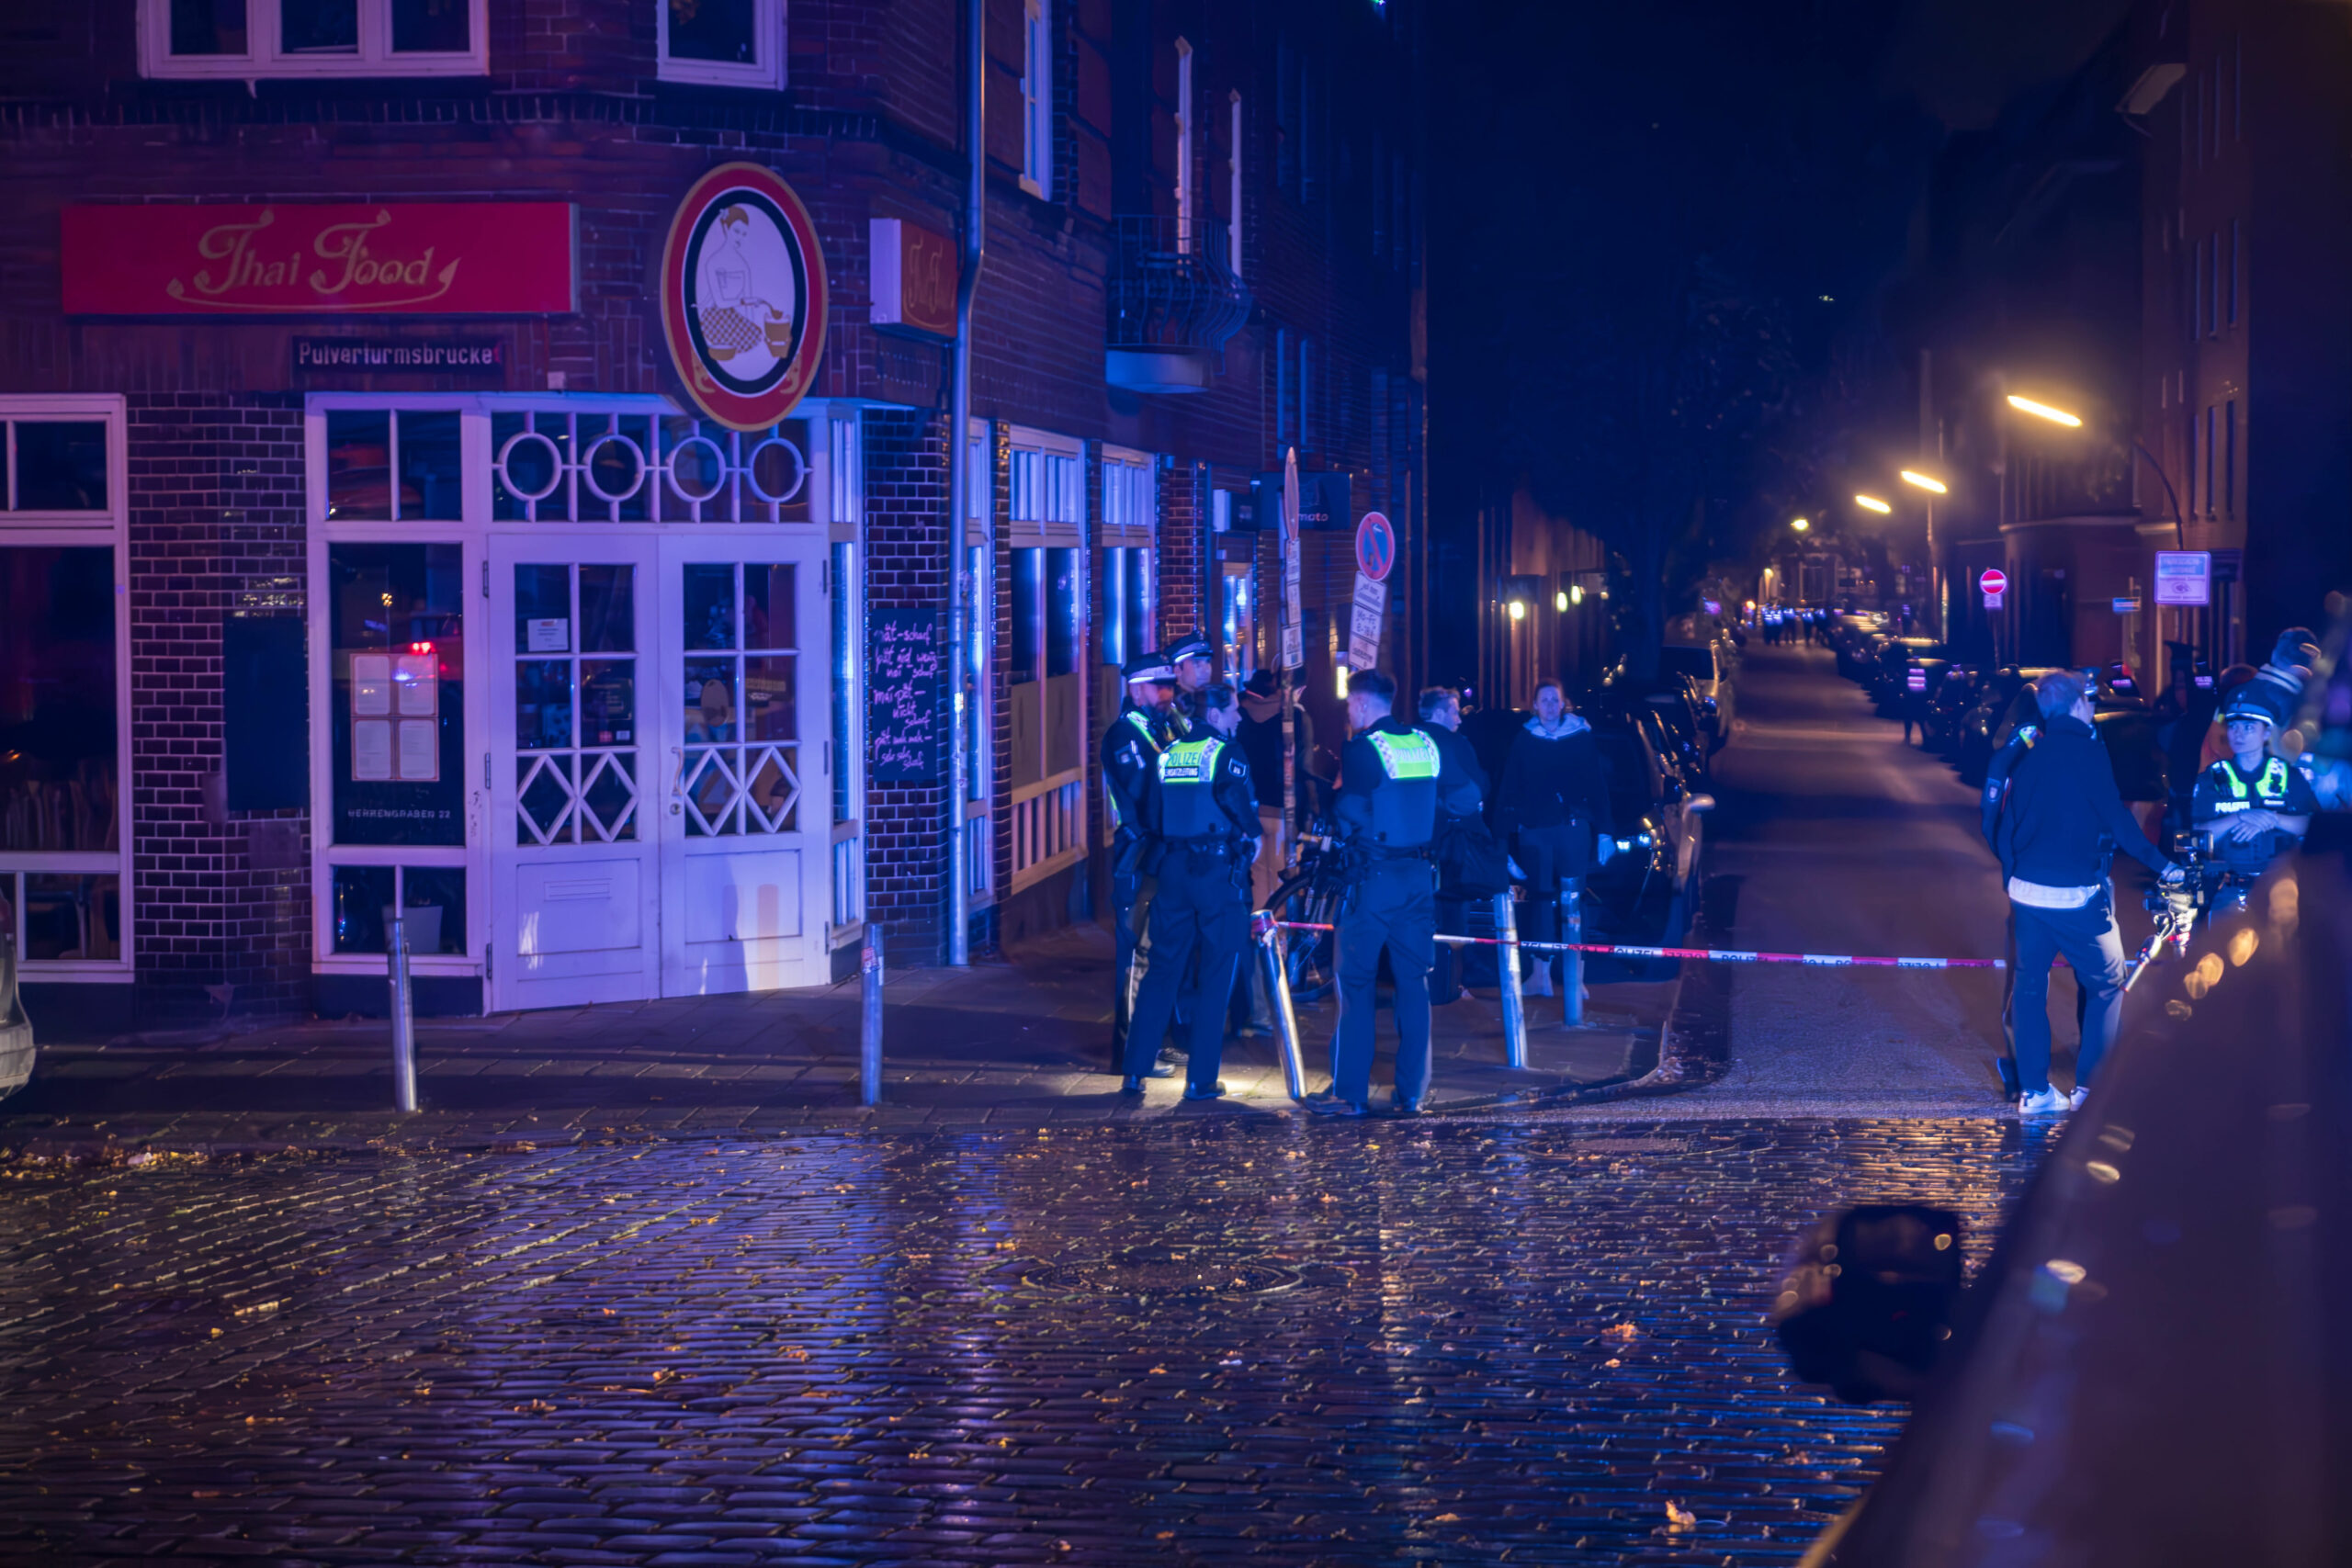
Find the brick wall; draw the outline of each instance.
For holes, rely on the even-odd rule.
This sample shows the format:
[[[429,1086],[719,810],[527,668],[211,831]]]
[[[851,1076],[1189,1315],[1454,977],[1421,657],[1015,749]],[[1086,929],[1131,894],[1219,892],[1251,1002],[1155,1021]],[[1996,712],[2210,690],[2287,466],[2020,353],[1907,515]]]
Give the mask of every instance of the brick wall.
[[[246,818],[221,811],[221,623],[240,590],[268,577],[301,577],[306,570],[302,497],[302,417],[292,399],[164,392],[128,399],[127,437],[132,698],[132,912],[140,1019],[146,1024],[306,1009],[311,951],[308,869],[257,871],[249,864]]]
[[[1163,457],[1157,475],[1158,521],[1157,550],[1159,647],[1166,648],[1181,637],[1210,629],[1203,578],[1206,533],[1210,525],[1206,468],[1204,465]]]
[[[944,417],[923,411],[869,410],[864,419],[868,604],[875,607],[926,606],[944,613],[946,604],[948,479]],[[933,964],[942,958],[946,890],[944,823],[946,759],[943,753],[938,783],[868,785],[865,836],[868,919],[883,931],[891,962]],[[939,732],[946,733],[945,682]]]

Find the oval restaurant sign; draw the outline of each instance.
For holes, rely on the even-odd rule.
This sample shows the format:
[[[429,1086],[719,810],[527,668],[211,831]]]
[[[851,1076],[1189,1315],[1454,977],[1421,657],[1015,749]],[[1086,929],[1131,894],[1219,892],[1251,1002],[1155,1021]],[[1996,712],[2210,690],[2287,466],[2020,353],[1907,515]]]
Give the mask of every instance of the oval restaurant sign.
[[[673,363],[692,398],[710,418],[732,429],[753,432],[773,426],[791,410],[811,385],[821,359],[828,291],[820,250],[810,217],[790,187],[763,166],[737,162],[710,170],[689,190],[672,222],[665,247],[661,281],[663,323]]]
[[[85,315],[474,313],[553,314],[574,310],[574,214],[570,203],[460,202],[364,204],[122,204],[68,206],[61,214],[62,305],[66,313]]]

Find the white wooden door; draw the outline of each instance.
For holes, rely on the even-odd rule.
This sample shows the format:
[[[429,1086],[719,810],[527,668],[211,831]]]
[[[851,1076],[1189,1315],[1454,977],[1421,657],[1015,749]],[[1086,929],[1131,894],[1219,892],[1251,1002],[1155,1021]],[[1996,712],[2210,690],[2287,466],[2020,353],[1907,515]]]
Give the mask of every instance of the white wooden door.
[[[655,776],[666,758],[650,734],[656,614],[655,552],[650,536],[581,532],[490,538],[488,587],[492,613],[490,779],[492,905],[490,1007],[500,1010],[645,998],[659,994],[660,893],[656,816],[647,808],[667,779]]]
[[[830,983],[831,775],[825,541],[820,535],[738,529],[726,534],[663,537],[660,553],[661,635],[657,719],[666,784],[654,816],[661,846],[662,994],[699,995]]]

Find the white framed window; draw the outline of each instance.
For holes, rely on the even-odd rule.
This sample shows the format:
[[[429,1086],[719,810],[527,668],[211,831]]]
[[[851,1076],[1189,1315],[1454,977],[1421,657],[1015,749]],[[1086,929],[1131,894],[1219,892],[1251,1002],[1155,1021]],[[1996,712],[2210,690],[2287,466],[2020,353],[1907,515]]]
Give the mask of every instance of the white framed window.
[[[474,75],[488,73],[487,0],[139,0],[141,68],[149,77],[222,77],[249,80],[266,77]]]
[[[653,0],[658,17],[658,76],[664,81],[773,89],[785,87],[785,0]]]
[[[1227,237],[1229,270],[1237,279],[1242,276],[1243,219],[1243,131],[1244,128],[1242,95],[1237,89],[1229,95],[1228,222]]]
[[[130,699],[123,400],[118,396],[0,397],[0,642],[7,655],[0,663],[0,930],[14,940],[25,979],[127,982],[131,973],[131,888],[126,847],[130,840]]]
[[[1011,433],[1008,479],[1011,544],[1077,545],[1080,540],[1085,511],[1083,453],[1079,441],[1043,432],[1015,427]]]
[[[1024,0],[1023,73],[1021,79],[1023,140],[1022,186],[1034,196],[1050,199],[1053,182],[1052,58],[1049,0]]]
[[[1186,39],[1180,38],[1175,41],[1177,92],[1175,117],[1176,144],[1176,197],[1178,221],[1177,246],[1180,254],[1192,253],[1198,197],[1193,165],[1194,138],[1193,50]]]

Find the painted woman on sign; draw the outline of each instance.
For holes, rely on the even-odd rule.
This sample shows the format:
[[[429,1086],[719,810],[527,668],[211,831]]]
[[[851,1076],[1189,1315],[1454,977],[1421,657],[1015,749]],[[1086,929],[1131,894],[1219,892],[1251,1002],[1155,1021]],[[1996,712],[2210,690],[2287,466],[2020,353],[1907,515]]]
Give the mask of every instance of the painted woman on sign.
[[[792,256],[784,237],[765,213],[740,202],[724,209],[706,236],[698,260],[696,301],[704,340],[712,357],[724,365],[729,375],[752,381],[791,356],[795,335],[791,307],[796,292]]]

